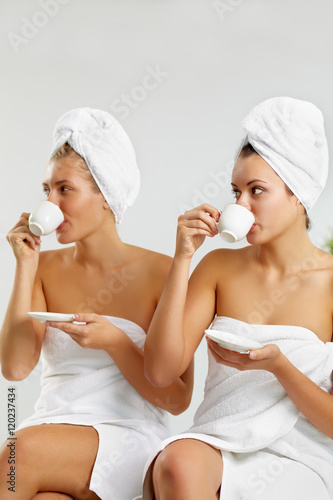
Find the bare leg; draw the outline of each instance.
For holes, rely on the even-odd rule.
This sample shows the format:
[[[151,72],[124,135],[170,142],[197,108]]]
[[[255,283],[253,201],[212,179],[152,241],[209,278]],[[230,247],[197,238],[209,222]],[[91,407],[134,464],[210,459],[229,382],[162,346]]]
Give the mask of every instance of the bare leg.
[[[47,492],[43,493],[38,493],[38,494],[34,496],[32,500],[73,500],[73,497],[66,494],[60,493],[50,492]]]
[[[0,499],[5,500],[11,500],[15,498],[22,500],[32,500],[37,494],[57,492],[68,495],[57,498],[67,499],[71,496],[78,500],[100,500],[97,495],[89,491],[90,479],[98,448],[98,433],[93,427],[85,426],[48,424],[25,428],[16,433],[15,450],[15,494],[8,490],[7,477],[9,470],[9,454],[8,441],[4,443],[0,449]],[[45,500],[49,497],[39,496],[40,500]],[[59,500],[55,497],[50,497],[50,500]]]
[[[155,462],[153,472],[153,482],[156,500],[216,500],[219,496],[223,467],[222,457],[220,451],[203,442],[192,439],[181,439],[169,445],[160,453]]]

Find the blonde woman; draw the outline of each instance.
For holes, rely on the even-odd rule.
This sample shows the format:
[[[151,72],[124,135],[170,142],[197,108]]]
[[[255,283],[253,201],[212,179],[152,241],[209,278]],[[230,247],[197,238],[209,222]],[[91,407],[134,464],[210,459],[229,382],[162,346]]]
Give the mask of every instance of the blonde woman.
[[[7,236],[17,262],[13,291],[1,331],[0,353],[2,373],[8,380],[22,380],[30,374],[42,355],[42,391],[33,415],[21,424],[16,434],[16,475],[15,494],[9,490],[7,482],[9,450],[5,442],[1,449],[0,496],[2,500],[59,500],[71,498],[78,500],[130,500],[140,494],[143,466],[155,445],[168,435],[166,412],[178,414],[188,406],[192,389],[192,367],[167,388],[155,388],[145,378],[143,368],[143,347],[147,330],[160,296],[171,261],[170,257],[125,243],[119,237],[116,227],[127,207],[133,203],[139,189],[139,173],[132,144],[120,124],[106,112],[88,108],[79,108],[68,112],[59,119],[55,129],[53,150],[43,183],[46,199],[58,205],[64,214],[64,221],[56,231],[58,242],[69,246],[53,251],[40,252],[41,240],[29,231],[28,213],[22,213],[19,221]],[[27,316],[27,311],[48,311],[75,314],[75,323],[50,322],[46,326]]]

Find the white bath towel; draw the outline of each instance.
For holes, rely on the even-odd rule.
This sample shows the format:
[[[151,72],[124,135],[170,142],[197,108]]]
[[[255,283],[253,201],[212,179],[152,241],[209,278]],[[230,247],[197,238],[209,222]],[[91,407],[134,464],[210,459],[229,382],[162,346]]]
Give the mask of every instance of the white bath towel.
[[[204,400],[197,410],[191,431],[209,434],[225,441],[224,449],[240,452],[249,452],[264,448],[293,428],[299,417],[299,411],[272,373],[262,370],[241,371],[226,367],[211,361],[209,372],[206,382]],[[333,343],[324,343],[311,331],[305,328],[283,325],[252,325],[229,318],[216,317],[212,325],[212,329],[226,331],[265,344],[276,343],[292,363],[318,385],[327,389],[331,383],[330,379],[333,369]]]
[[[144,465],[149,456],[160,441],[168,436],[168,418],[166,412],[150,403],[141,396],[125,378],[110,356],[104,350],[84,349],[72,340],[70,336],[58,329],[47,327],[42,350],[42,359],[41,394],[35,406],[35,413],[20,424],[19,428],[36,425],[58,423],[93,426],[99,434],[99,446],[91,477],[90,488],[103,500],[131,500],[142,492],[141,482]],[[134,343],[143,350],[146,334],[140,326],[126,319],[115,317],[107,317],[110,321],[125,332]]]
[[[266,100],[254,107],[242,122],[243,127],[247,135],[243,143],[249,142],[260,156],[271,166],[301,202],[305,208],[307,212],[311,209],[326,184],[328,172],[328,149],[324,126],[323,116],[320,110],[312,103],[288,97],[277,97]]]
[[[110,114],[101,110],[86,107],[71,110],[62,115],[56,123],[51,157],[58,151],[61,146],[67,142],[85,161],[93,177],[115,216],[116,222],[120,222],[126,208],[134,203],[140,187],[140,175],[133,146],[128,136],[118,121]]]
[[[239,466],[251,471],[251,463],[260,456],[277,456],[288,462],[293,461],[322,481],[333,499],[333,441],[315,427],[302,415],[274,376],[263,370],[240,371],[217,363],[209,352],[209,368],[205,386],[204,398],[195,415],[193,426],[185,433],[166,440],[159,448],[159,451],[174,440],[188,438],[201,440],[221,450],[228,465],[224,470],[223,477],[221,498],[235,498],[223,496],[223,484],[231,483],[230,474],[235,478],[239,476],[234,469],[238,460],[227,459],[230,452],[234,458],[240,456]],[[245,337],[263,344],[276,343],[290,361],[325,391],[330,392],[332,388],[333,356],[333,343],[322,343],[312,331],[305,328],[285,325],[251,325],[234,319],[223,317],[216,317],[212,325],[213,329],[224,331]],[[237,487],[244,495],[236,498],[252,498],[247,496],[249,476],[239,477]],[[146,465],[145,500],[151,498],[150,462]]]

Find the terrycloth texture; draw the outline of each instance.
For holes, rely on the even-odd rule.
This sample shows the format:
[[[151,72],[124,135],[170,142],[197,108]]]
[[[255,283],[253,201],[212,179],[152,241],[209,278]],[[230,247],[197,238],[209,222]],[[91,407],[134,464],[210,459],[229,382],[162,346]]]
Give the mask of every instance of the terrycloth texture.
[[[302,415],[273,375],[263,370],[241,371],[218,364],[209,351],[209,367],[206,381],[204,398],[195,415],[193,425],[188,432],[168,439],[160,445],[159,451],[174,440],[186,438],[199,439],[221,450],[233,453],[234,457],[245,457],[250,462],[257,459],[259,451],[297,462],[323,480],[328,493],[333,499],[333,441],[315,427]],[[325,391],[330,392],[332,388],[333,356],[333,343],[322,343],[312,331],[305,328],[285,325],[251,325],[231,318],[216,317],[211,328],[247,337],[262,344],[276,343],[290,361]],[[223,481],[227,482],[230,468],[224,470],[221,498],[248,499],[248,479],[234,471],[232,477],[238,477],[237,490],[245,496],[223,497]],[[146,467],[145,493],[144,500],[151,498],[149,461]],[[296,498],[291,495],[290,500]]]
[[[314,472],[299,462],[284,457],[267,449],[249,455],[245,453],[239,454],[223,451],[223,469],[222,488],[220,496],[220,500],[325,500],[332,500],[321,478]]]
[[[103,500],[131,500],[138,497],[142,492],[142,475],[147,458],[165,436],[165,432],[163,432],[153,424],[151,425],[142,425],[138,428],[132,427],[125,422],[124,425],[118,424],[101,424],[92,426],[97,430],[99,437],[99,446],[91,480],[89,487],[93,491]]]
[[[52,152],[51,157],[67,142],[85,161],[100,190],[114,214],[117,222],[121,221],[123,214],[127,207],[133,204],[137,196],[140,185],[140,175],[133,146],[128,136],[118,121],[110,114],[101,110],[89,108],[78,108],[67,112],[61,116],[55,126]]]
[[[167,414],[144,399],[127,381],[109,355],[103,350],[84,349],[72,340],[69,335],[55,328],[47,327],[42,349],[42,359],[41,394],[35,406],[35,413],[19,425],[19,429],[29,426],[42,424],[61,423],[93,426],[98,431],[100,440],[98,453],[91,479],[91,489],[104,500],[129,500],[141,494],[141,483],[143,467],[147,459],[159,442],[167,437]],[[143,349],[146,335],[143,329],[131,321],[115,317],[107,317],[111,322],[126,333],[134,343]]]
[[[288,97],[275,97],[267,100],[254,107],[242,122],[243,127],[247,135],[242,145],[249,142],[260,156],[270,165],[302,203],[307,212],[311,209],[325,186],[328,173],[328,148],[325,133],[323,116],[320,110],[312,103]]]

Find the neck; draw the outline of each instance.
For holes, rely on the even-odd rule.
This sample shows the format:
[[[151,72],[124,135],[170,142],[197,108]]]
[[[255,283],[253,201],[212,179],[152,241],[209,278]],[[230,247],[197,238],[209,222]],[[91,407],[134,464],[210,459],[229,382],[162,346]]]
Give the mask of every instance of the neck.
[[[313,257],[317,249],[312,243],[304,227],[296,229],[294,227],[293,231],[285,233],[272,241],[257,247],[257,258],[260,265],[268,272],[274,273],[283,276],[293,273],[297,269],[303,269],[309,257]]]
[[[73,257],[76,262],[81,265],[88,268],[90,267],[102,269],[108,267],[118,267],[124,262],[125,252],[128,245],[122,242],[118,234],[116,227],[114,223],[110,223],[105,225],[88,237],[75,243],[75,248]]]

